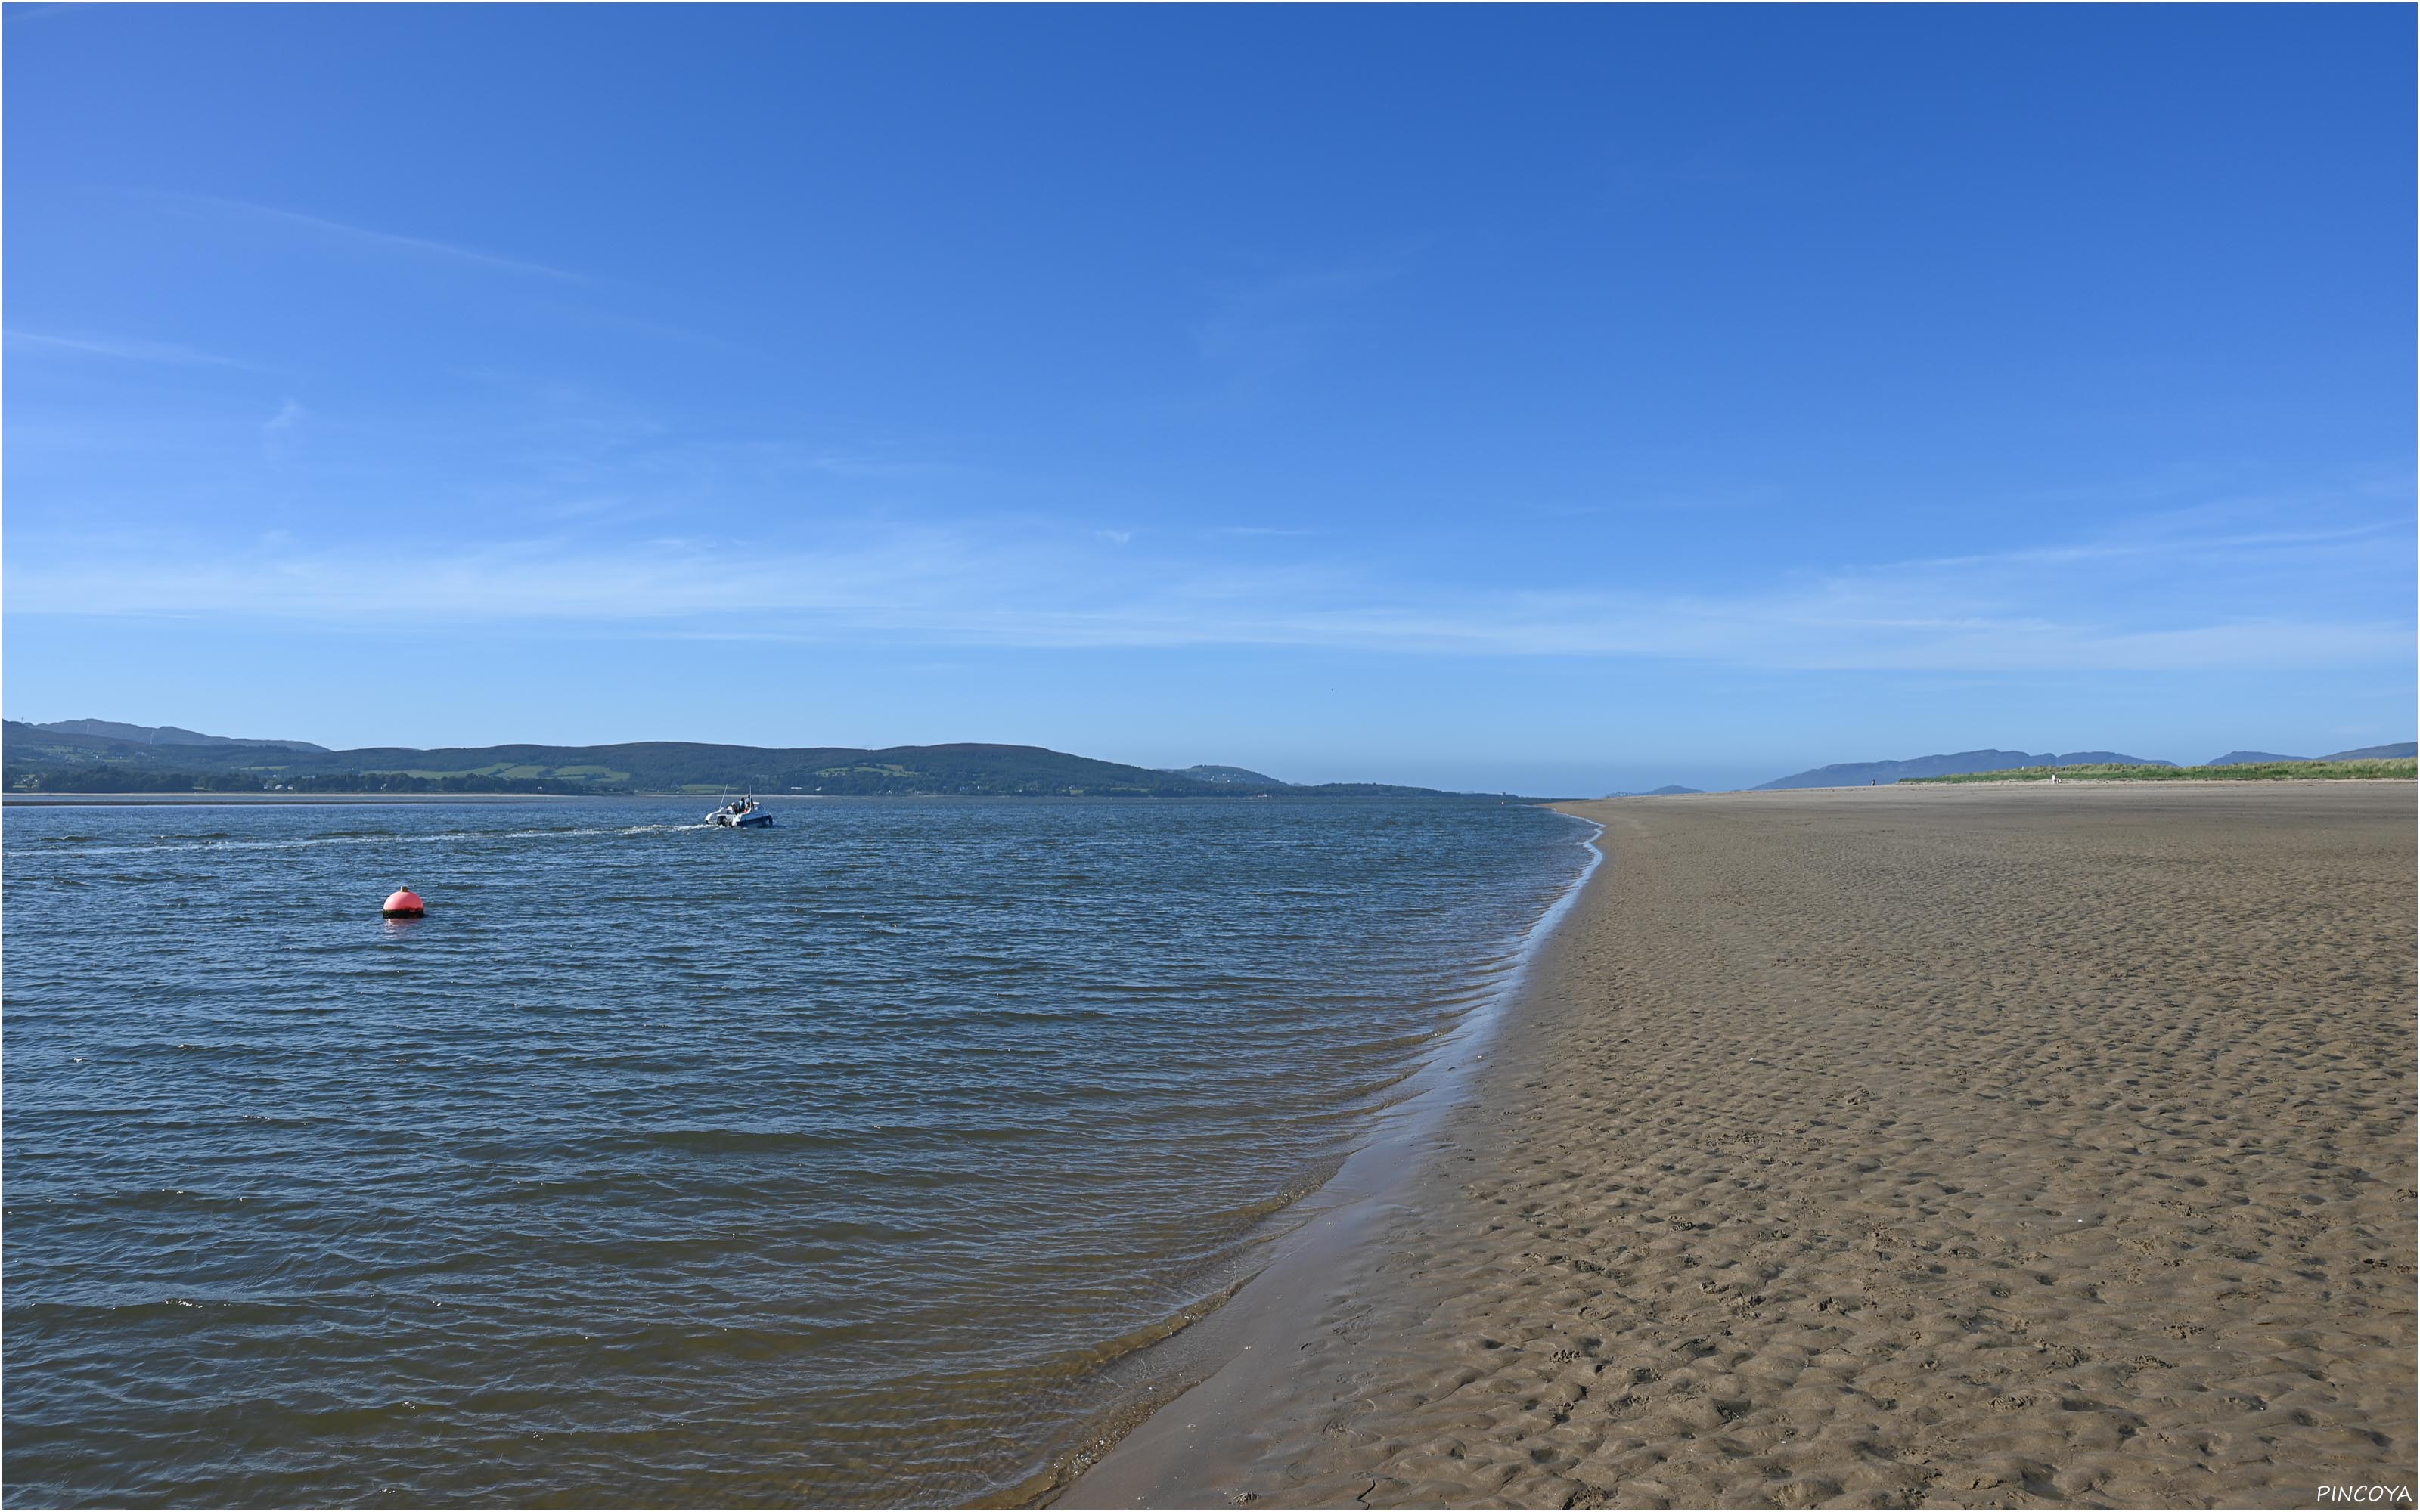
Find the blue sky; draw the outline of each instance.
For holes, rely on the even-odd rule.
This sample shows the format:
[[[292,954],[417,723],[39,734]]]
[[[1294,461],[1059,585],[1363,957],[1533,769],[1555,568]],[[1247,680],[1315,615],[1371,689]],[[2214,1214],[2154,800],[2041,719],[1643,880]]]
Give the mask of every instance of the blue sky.
[[[1152,764],[1235,762],[1298,780],[1367,779],[1559,793],[1751,782],[1820,763],[1992,746],[2204,759],[2238,745],[2307,754],[2414,733],[2413,14],[2408,8],[8,8],[6,12],[6,705],[11,718],[101,717],[348,745],[687,738],[784,745],[1012,740]]]

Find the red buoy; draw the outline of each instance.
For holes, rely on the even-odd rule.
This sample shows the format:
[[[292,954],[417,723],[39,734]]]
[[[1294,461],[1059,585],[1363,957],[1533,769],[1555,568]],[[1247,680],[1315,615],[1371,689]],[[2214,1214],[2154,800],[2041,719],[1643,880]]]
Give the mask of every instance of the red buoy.
[[[387,899],[383,907],[383,918],[421,918],[426,912],[423,899],[407,887],[396,891]]]

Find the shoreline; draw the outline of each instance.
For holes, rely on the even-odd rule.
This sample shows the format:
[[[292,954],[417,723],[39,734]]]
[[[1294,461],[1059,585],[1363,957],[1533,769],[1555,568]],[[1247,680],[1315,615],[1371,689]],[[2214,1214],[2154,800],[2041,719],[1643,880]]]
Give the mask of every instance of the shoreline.
[[[1291,1272],[1224,1396],[1197,1388],[1159,1410],[1056,1499],[1060,1505],[2316,1504],[2319,1484],[2413,1487],[2412,783],[2333,781],[1952,784],[1609,800],[1555,807],[1602,824],[1603,865],[1528,969],[1465,1099],[1439,1119],[1412,1171],[1319,1273]]]
[[[213,793],[15,793],[0,795],[0,808],[417,805],[657,801],[711,799],[712,794],[654,793],[260,793],[233,791]],[[1926,779],[1887,785],[1634,795],[1606,799],[1501,798],[1492,795],[1446,795],[1396,801],[1489,801],[1531,804],[1571,813],[1576,805],[1643,801],[1674,804],[1767,796],[1781,794],[1873,794],[1946,789],[2002,789],[2053,787],[2063,789],[2217,788],[2257,789],[2414,786],[2408,778],[2268,779],[2169,780],[2116,779],[2075,779],[2055,783],[2042,779],[1949,782]],[[1112,795],[780,794],[765,795],[768,802],[830,802],[908,799],[959,802],[1063,802],[1203,801],[1206,795],[1191,795],[1169,798]],[[1239,797],[1218,796],[1210,801],[1251,801]],[[1278,802],[1306,796],[1285,795]]]
[[[1265,1258],[1197,1319],[1128,1361],[1130,1404],[1106,1420],[1091,1441],[1069,1454],[1047,1477],[1000,1504],[1047,1506],[1167,1504],[1165,1494],[1202,1477],[1203,1455],[1219,1453],[1218,1429],[1250,1421],[1270,1362],[1306,1323],[1303,1299],[1361,1245],[1425,1157],[1439,1127],[1468,1100],[1472,1077],[1527,990],[1540,954],[1606,868],[1601,822],[1568,814],[1589,826],[1587,861],[1533,921],[1516,949],[1518,963],[1495,995],[1449,1031],[1401,1085],[1402,1095],[1381,1114],[1328,1177],[1286,1211],[1289,1227],[1264,1240]]]

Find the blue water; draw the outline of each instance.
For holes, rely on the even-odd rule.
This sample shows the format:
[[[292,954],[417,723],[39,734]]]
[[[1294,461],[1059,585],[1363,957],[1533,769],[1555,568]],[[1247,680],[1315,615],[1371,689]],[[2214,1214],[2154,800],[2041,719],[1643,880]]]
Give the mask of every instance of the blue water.
[[[1004,1493],[1045,1473],[1113,1402],[1100,1367],[1227,1283],[1256,1227],[1328,1170],[1423,1046],[1502,985],[1521,934],[1583,866],[1585,826],[1519,804],[1381,801],[796,801],[768,832],[699,828],[704,801],[607,800],[514,806],[10,809],[6,815],[5,1481],[8,1504],[931,1504]],[[425,920],[383,921],[379,902],[406,883],[428,899]]]

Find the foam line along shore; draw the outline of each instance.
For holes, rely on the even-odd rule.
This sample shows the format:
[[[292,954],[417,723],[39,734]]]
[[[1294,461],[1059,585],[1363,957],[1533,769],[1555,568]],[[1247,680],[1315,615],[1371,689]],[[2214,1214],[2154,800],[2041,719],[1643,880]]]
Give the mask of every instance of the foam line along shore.
[[[1602,824],[1584,819],[1587,860],[1536,917],[1491,994],[1442,1037],[1363,1132],[1333,1175],[1274,1222],[1240,1273],[1231,1298],[1121,1368],[1121,1404],[1046,1475],[1021,1489],[1023,1501],[1047,1503],[1067,1496],[1075,1505],[1164,1503],[1217,1477],[1237,1434],[1258,1425],[1288,1340],[1313,1325],[1315,1302],[1376,1234],[1470,1092],[1503,1021],[1528,991],[1541,953],[1603,870]]]

